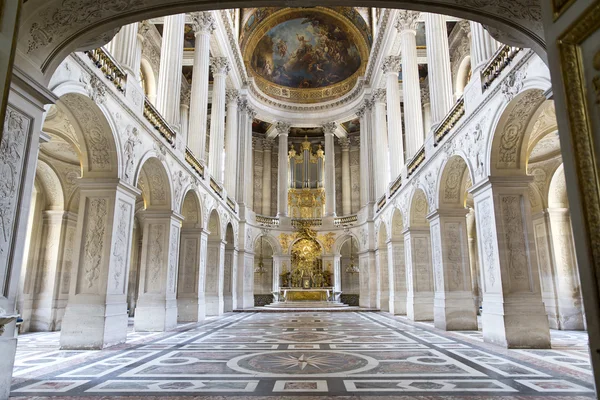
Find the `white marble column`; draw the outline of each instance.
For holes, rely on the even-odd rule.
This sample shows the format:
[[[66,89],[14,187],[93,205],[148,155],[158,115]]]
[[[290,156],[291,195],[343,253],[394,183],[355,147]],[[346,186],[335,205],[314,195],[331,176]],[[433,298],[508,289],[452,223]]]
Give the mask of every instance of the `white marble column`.
[[[360,197],[362,206],[374,203],[375,199],[373,167],[373,154],[371,145],[372,127],[372,100],[366,99],[356,113],[360,120],[360,189],[361,193]]]
[[[253,172],[252,137],[252,122],[256,112],[248,105],[246,100],[239,100],[239,132],[238,155],[237,183],[236,187],[238,202],[242,207],[251,207],[251,201],[253,194],[252,180]],[[239,259],[243,258],[241,254]]]
[[[350,141],[347,137],[339,138],[339,142],[341,149],[341,157],[342,179],[342,215],[346,216],[352,213],[351,189],[350,170],[349,153],[350,145]]]
[[[190,118],[190,127],[188,139],[188,146],[194,155],[204,163],[206,156],[205,152],[207,119],[208,89],[210,38],[212,32],[215,28],[215,22],[211,12],[198,12],[190,14],[192,21],[192,26],[195,32],[195,44],[193,70],[195,79],[192,80],[191,96],[190,107],[191,111]]]
[[[224,185],[228,195],[233,198],[235,197],[238,154],[238,144],[237,138],[239,134],[239,128],[238,124],[239,120],[238,111],[239,91],[235,89],[226,89],[226,108],[227,113],[225,131],[225,156],[224,179]]]
[[[136,331],[148,331],[163,332],[175,328],[177,324],[177,308],[176,289],[177,271],[179,263],[179,246],[181,223],[180,217],[169,210],[145,210],[141,215],[143,230],[143,239],[141,259],[140,288],[134,320],[134,327]]]
[[[434,300],[434,324],[436,328],[444,330],[477,330],[477,319],[472,292],[470,267],[466,225],[466,209],[439,209],[429,215],[435,291]]]
[[[402,68],[402,87],[404,103],[404,112],[406,144],[406,155],[407,159],[411,158],[423,144],[424,138],[423,131],[423,121],[417,58],[416,37],[416,32],[417,20],[420,13],[412,11],[400,10],[395,26],[399,33],[401,46]]]
[[[541,298],[537,256],[535,252],[529,195],[530,176],[495,181],[487,180],[471,189],[474,199],[477,222],[477,235],[483,287],[482,323],[484,341],[510,348],[550,348],[550,339],[548,318]]]
[[[206,253],[207,232],[203,229],[199,227],[183,227],[181,231],[181,239],[178,274],[177,299],[178,322],[199,322],[205,320],[204,277],[205,271],[201,270],[202,262],[201,264],[202,257]],[[202,250],[204,245],[204,254]]]
[[[390,181],[389,160],[388,137],[386,117],[386,94],[385,89],[376,89],[373,93],[373,119],[372,144],[372,149],[374,149],[374,162],[375,196],[375,202],[382,196],[386,194]]]
[[[183,47],[185,18],[185,14],[177,14],[165,17],[164,22],[161,50],[159,78],[157,93],[156,107],[166,121],[179,132],[180,104],[180,96],[182,73]]]
[[[262,214],[266,216],[270,216],[271,214],[271,166],[272,148],[274,143],[275,142],[271,139],[266,138],[263,142],[263,165],[262,188]]]
[[[98,349],[125,342],[127,331],[127,308],[126,295],[136,197],[140,192],[128,185],[82,180],[80,186],[79,220],[77,226],[73,255],[74,265],[72,269],[68,304],[62,324],[60,343],[63,349]]]
[[[139,78],[141,57],[141,48],[139,45],[138,32],[140,23],[136,22],[122,27],[109,44],[109,51],[113,57],[124,70],[136,80]]]
[[[433,269],[431,261],[431,240],[429,228],[425,227],[409,227],[403,232],[404,236],[404,241],[407,289],[407,301],[406,306],[408,319],[415,321],[433,320],[434,298]]]
[[[219,185],[223,185],[223,151],[224,145],[225,123],[226,77],[231,67],[226,57],[214,57],[210,59],[210,64],[214,78],[212,96],[209,153],[209,169],[212,177]]]
[[[431,129],[431,108],[429,86],[427,85],[423,85],[420,90],[421,99],[423,110],[423,122],[424,134],[426,137]]]
[[[470,21],[471,39],[471,68],[474,73],[479,72],[484,65],[488,62],[495,53],[499,47],[499,43],[488,33],[480,23]]]
[[[431,118],[434,129],[445,117],[452,107],[453,103],[453,92],[447,28],[446,23],[446,16],[439,14],[425,13],[425,24],[428,66],[428,77],[431,100]]]
[[[387,122],[388,134],[390,178],[393,181],[397,179],[404,164],[404,150],[400,101],[400,93],[398,80],[401,64],[399,56],[390,56],[386,58],[382,67],[386,78]]]
[[[325,159],[324,172],[325,194],[325,216],[335,216],[336,214],[335,204],[336,200],[335,185],[335,161],[334,138],[334,133],[337,127],[337,124],[333,122],[329,122],[322,126],[325,139]]]
[[[190,94],[191,96],[190,90],[186,90],[181,92],[180,106],[180,131],[177,140],[180,144],[182,152],[184,151],[188,139],[189,127]]]
[[[290,123],[278,121],[275,125],[279,136],[278,161],[278,196],[277,203],[278,207],[277,214],[278,217],[288,217],[288,163],[288,137],[290,126]]]

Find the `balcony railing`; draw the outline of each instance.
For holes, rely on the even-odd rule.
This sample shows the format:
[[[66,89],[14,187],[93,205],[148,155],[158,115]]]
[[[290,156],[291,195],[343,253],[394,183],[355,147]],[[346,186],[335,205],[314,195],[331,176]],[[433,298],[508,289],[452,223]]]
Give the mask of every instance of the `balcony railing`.
[[[435,141],[435,146],[443,140],[443,139],[451,130],[465,114],[464,98],[462,96],[455,104],[446,116],[443,121],[439,124],[434,133]]]
[[[236,209],[236,205],[235,201],[228,196],[227,195],[226,202],[228,206],[232,211],[237,212]]]
[[[393,196],[401,187],[402,185],[402,176],[400,176],[390,185],[389,192],[389,197]]]
[[[204,178],[204,166],[201,164],[190,150],[189,148],[186,148],[185,157],[185,159],[198,174],[201,178]]]
[[[338,217],[334,218],[334,226],[343,226],[350,225],[355,223],[359,220],[358,219],[357,215],[349,215],[351,216]]]
[[[425,149],[423,145],[417,152],[413,158],[409,161],[407,168],[407,174],[410,175],[415,172],[418,168],[425,160]]]
[[[386,204],[387,198],[385,194],[377,201],[377,204],[376,213],[380,212]]]
[[[291,225],[296,228],[303,226],[315,226],[317,227],[322,226],[322,219],[320,218],[306,218],[304,219],[292,219],[291,221]]]
[[[223,189],[211,176],[210,181],[210,186],[213,191],[222,199],[223,199]]]
[[[145,98],[144,103],[144,116],[151,124],[155,129],[159,131],[162,136],[172,145],[174,145],[175,133],[166,121],[160,114],[147,98]]]
[[[121,68],[108,52],[101,48],[96,48],[96,49],[85,51],[85,52],[92,61],[103,73],[106,78],[111,81],[120,92],[124,92],[127,75]]]
[[[267,227],[275,227],[279,226],[280,222],[278,218],[273,217],[269,217],[260,215],[256,215],[256,222],[261,225]]]
[[[481,75],[482,87],[484,91],[491,86],[491,84],[512,61],[517,53],[522,50],[522,48],[503,45],[496,53],[494,56],[482,70]]]

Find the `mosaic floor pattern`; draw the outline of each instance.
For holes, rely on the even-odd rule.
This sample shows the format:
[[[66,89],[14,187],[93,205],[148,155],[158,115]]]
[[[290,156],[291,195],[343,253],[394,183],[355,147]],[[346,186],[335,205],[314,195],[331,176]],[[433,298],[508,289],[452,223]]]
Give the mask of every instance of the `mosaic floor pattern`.
[[[34,398],[52,396],[55,400],[93,396],[98,399],[116,396],[134,396],[127,399],[151,396],[175,398],[187,396],[215,396],[209,398],[295,398],[302,396],[321,398],[372,399],[382,397],[398,399],[457,399],[467,397],[471,399],[581,399],[594,398],[591,369],[587,352],[587,336],[585,332],[552,332],[553,350],[506,350],[482,342],[481,332],[442,332],[427,324],[410,322],[404,318],[369,312],[328,313],[324,312],[282,313],[239,313],[211,319],[201,324],[179,325],[176,331],[165,333],[129,333],[127,344],[99,351],[63,351],[58,348],[59,333],[34,333],[20,335],[11,396],[15,398]]]

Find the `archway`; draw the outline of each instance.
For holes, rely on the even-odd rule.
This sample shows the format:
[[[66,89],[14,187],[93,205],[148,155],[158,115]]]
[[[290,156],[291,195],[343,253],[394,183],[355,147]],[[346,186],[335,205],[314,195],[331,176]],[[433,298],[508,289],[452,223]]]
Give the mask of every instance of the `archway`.
[[[184,195],[181,210],[183,221],[181,234],[177,292],[178,322],[190,322],[202,321],[205,316],[204,292],[201,286],[203,279],[201,268],[201,259],[206,251],[206,247],[203,248],[203,241],[206,246],[206,235],[203,231],[202,211],[200,198],[195,190],[191,189]]]
[[[253,290],[255,306],[262,306],[271,303],[273,300],[272,292],[279,289],[279,285],[274,289],[274,279],[279,278],[274,276],[274,250],[269,240],[264,236],[260,236],[255,240],[254,249],[254,288]],[[290,272],[288,264],[285,272]],[[280,285],[287,286],[284,281]],[[287,277],[283,280],[288,280]]]
[[[407,292],[407,316],[414,321],[433,320],[434,281],[433,276],[433,269],[431,257],[431,240],[429,223],[426,217],[429,213],[429,208],[426,196],[422,189],[418,188],[413,193],[409,205],[409,224],[405,227],[404,234],[406,258]]]
[[[348,235],[340,247],[341,279],[341,289],[342,293],[340,297],[340,301],[351,306],[359,306],[360,286],[360,276],[358,272],[358,240],[350,234]]]
[[[388,237],[386,227],[384,223],[381,223],[377,235],[377,242],[376,259],[378,275],[378,286],[377,306],[382,311],[390,311],[390,281],[388,265],[388,252],[387,241]]]

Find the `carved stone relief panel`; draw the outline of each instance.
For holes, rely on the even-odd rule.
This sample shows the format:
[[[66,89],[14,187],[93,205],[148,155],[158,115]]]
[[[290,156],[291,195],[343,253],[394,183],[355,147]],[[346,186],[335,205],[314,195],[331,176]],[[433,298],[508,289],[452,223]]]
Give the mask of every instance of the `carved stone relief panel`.
[[[431,225],[431,241],[433,260],[433,271],[435,279],[434,280],[435,285],[434,288],[436,292],[441,292],[445,291],[444,278],[444,274],[442,262],[442,250],[440,240],[441,233],[439,223],[435,223]]]
[[[179,244],[179,232],[180,228],[176,226],[171,226],[171,235],[169,243],[169,257],[167,288],[167,293],[175,293],[176,285],[176,277],[178,264]]]
[[[8,105],[3,128],[3,132],[0,144],[0,169],[2,176],[0,184],[0,268],[7,268],[1,271],[0,282],[5,288],[5,281],[9,275],[8,264],[13,236],[19,194],[22,183],[22,175],[24,163],[26,156],[27,141],[31,119]]]
[[[130,225],[132,205],[120,199],[117,205],[117,227],[115,233],[111,255],[113,264],[112,279],[109,279],[109,287],[110,293],[117,294],[124,294],[127,268],[129,255],[131,229]]]
[[[539,264],[540,280],[542,293],[550,293],[554,292],[553,277],[551,261],[549,252],[548,239],[547,233],[544,220],[543,219],[534,222],[535,241],[536,244],[537,256]]]
[[[162,274],[164,259],[164,246],[166,225],[163,223],[157,223],[155,224],[150,224],[148,228],[149,233],[148,246],[148,256],[146,261],[147,267],[145,282],[145,292],[147,293],[160,292],[162,284],[161,274]]]
[[[508,275],[510,279],[510,288],[512,292],[525,291],[531,291],[531,286],[529,280],[529,262],[526,245],[527,238],[524,229],[524,220],[522,212],[522,204],[523,196],[519,195],[505,195],[499,196],[503,223],[506,251],[506,262],[508,269]]]
[[[479,246],[481,257],[484,280],[484,292],[497,292],[500,290],[499,279],[499,272],[497,269],[498,256],[497,251],[494,214],[494,210],[491,198],[487,198],[477,205],[477,210],[476,214],[478,218],[477,224],[479,225],[478,235],[480,246]]]
[[[104,248],[105,232],[107,225],[109,200],[105,198],[86,198],[85,202],[83,232],[83,239],[82,254],[80,257],[80,271],[78,275],[78,294],[96,294],[100,288],[99,281],[101,270],[105,266],[106,260],[104,260]]]
[[[66,238],[64,247],[63,260],[61,283],[61,294],[68,294],[70,290],[71,273],[73,262],[73,249],[75,234],[75,226],[68,226],[67,229]]]
[[[395,292],[401,292],[406,291],[406,271],[404,253],[404,242],[393,243],[393,255],[394,267],[393,265],[394,278]]]
[[[230,251],[226,251],[224,258],[224,272],[223,295],[231,295],[232,291],[232,266],[233,256]]]
[[[219,247],[214,246],[210,245],[207,250],[206,284],[205,287],[206,294],[214,295],[218,294],[218,288],[219,268],[218,263]]]
[[[415,267],[412,272],[416,274],[416,291],[420,292],[427,291],[434,291],[433,270],[431,258],[431,253],[430,240],[428,236],[421,236],[413,237],[413,264]]]
[[[464,268],[468,268],[467,255],[462,252],[466,247],[464,242],[465,238],[463,234],[463,224],[456,222],[443,223],[443,242],[445,247],[444,258],[444,263],[446,271],[446,285],[449,291],[453,291],[470,290],[465,284],[465,272]]]
[[[198,264],[198,250],[199,242],[198,238],[186,238],[182,240],[181,266],[178,276],[178,293],[195,293],[196,291],[197,272]]]

